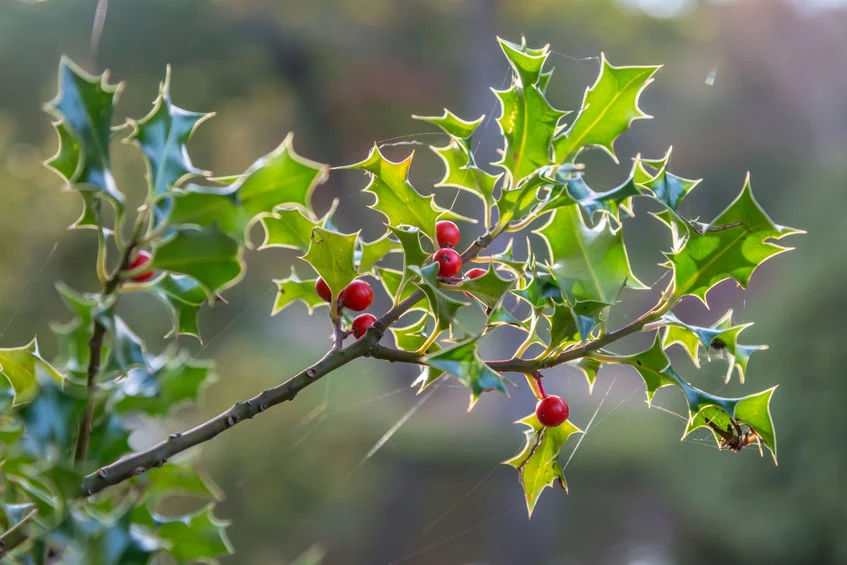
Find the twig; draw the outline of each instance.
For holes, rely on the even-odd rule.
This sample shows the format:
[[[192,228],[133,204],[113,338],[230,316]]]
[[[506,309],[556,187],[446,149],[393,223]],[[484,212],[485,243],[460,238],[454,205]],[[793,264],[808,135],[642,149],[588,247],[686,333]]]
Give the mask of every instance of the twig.
[[[37,508],[32,508],[19,522],[1,534],[0,535],[0,558],[4,557],[7,553],[25,541],[27,537],[22,530],[23,526],[37,514]]]
[[[278,386],[267,389],[249,400],[235,403],[228,410],[188,431],[170,435],[168,439],[146,450],[135,453],[84,477],[79,492],[79,496],[90,496],[110,486],[118,484],[134,476],[139,475],[154,467],[159,467],[165,464],[170,457],[191,447],[210,440],[226,430],[264,411],[270,407],[295,398],[299,391],[331,372],[364,355],[379,338],[378,332],[369,330],[367,334],[343,350],[331,350],[319,361]]]

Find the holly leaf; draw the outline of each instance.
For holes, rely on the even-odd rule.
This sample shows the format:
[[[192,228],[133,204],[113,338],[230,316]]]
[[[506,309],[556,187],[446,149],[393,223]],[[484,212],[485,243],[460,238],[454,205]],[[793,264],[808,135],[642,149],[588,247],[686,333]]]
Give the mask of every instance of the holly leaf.
[[[581,373],[585,376],[588,386],[589,394],[592,394],[594,383],[596,382],[597,374],[602,365],[601,362],[589,357],[582,357],[582,358],[567,363],[567,365]]]
[[[361,251],[357,252],[358,261],[357,270],[361,273],[369,273],[373,271],[374,265],[385,257],[389,253],[399,248],[398,242],[391,238],[389,234],[385,234],[378,239],[371,242],[360,242]]]
[[[732,326],[731,321],[731,309],[711,327],[703,327],[687,324],[683,322],[673,314],[667,314],[662,318],[666,323],[663,341],[664,347],[667,348],[676,343],[681,345],[685,349],[695,366],[699,367],[699,357],[701,348],[708,352],[728,356],[728,368],[726,379],[728,383],[734,369],[738,371],[740,381],[743,385],[746,370],[750,356],[756,351],[767,349],[767,345],[743,345],[738,343],[738,337],[741,332],[753,324],[749,323]]]
[[[359,233],[343,234],[316,226],[312,232],[310,244],[307,253],[301,258],[308,262],[327,284],[335,297],[357,276],[354,264],[355,245]]]
[[[513,221],[523,226],[522,221],[526,215],[538,209],[543,202],[542,193],[546,188],[559,184],[557,180],[549,176],[549,167],[536,170],[530,177],[524,179],[516,188],[503,190],[497,203],[499,212],[498,227],[506,226]],[[573,204],[573,199],[568,203]],[[537,217],[536,213],[532,214]]]
[[[525,285],[521,288],[512,291],[513,294],[521,298],[533,307],[534,310],[539,311],[550,305],[553,300],[560,300],[563,298],[562,291],[552,275],[541,272],[536,272],[531,275],[527,273]]]
[[[563,189],[567,194],[556,193],[552,194],[550,200],[540,208],[539,212],[551,210],[565,206],[575,201],[586,210],[590,219],[596,218],[597,213],[605,213],[619,222],[621,209],[632,217],[632,199],[640,194],[632,175],[622,183],[617,186],[602,192],[597,192],[588,186],[581,174],[577,175],[568,174],[558,178],[563,184]],[[561,166],[560,171],[568,168]],[[561,171],[557,176],[562,175]]]
[[[514,285],[515,281],[501,278],[490,264],[485,274],[472,279],[465,279],[460,284],[446,286],[451,290],[461,290],[473,296],[488,307],[492,307],[496,305],[508,290]]]
[[[551,106],[539,88],[540,72],[549,52],[547,47],[539,50],[516,45],[500,39],[500,45],[515,73],[516,77],[509,89],[494,92],[500,102],[501,112],[497,120],[505,141],[501,160],[494,164],[509,172],[511,180],[510,185],[517,186],[520,181],[540,167],[552,164],[551,153],[551,145],[555,131],[560,119],[568,113],[556,109]]]
[[[271,212],[278,205],[299,205],[305,210],[311,210],[311,196],[316,186],[328,177],[328,166],[305,158],[295,152],[293,146],[293,133],[289,133],[277,148],[251,165],[231,187],[233,191],[238,193],[239,201],[250,216]]]
[[[513,71],[519,79],[521,86],[539,85],[543,77],[546,84],[550,76],[542,77],[542,70],[549,55],[549,45],[546,45],[541,48],[531,48],[527,47],[523,38],[520,45],[503,39],[498,37],[498,42]]]
[[[42,358],[39,352],[36,338],[24,346],[11,348],[0,348],[0,376],[4,377],[9,382],[14,399],[13,404],[25,403],[33,399],[38,392],[40,380],[49,379],[56,383],[60,383],[65,379],[58,371]]]
[[[151,287],[147,287],[147,290],[159,298],[167,307],[171,315],[173,325],[171,330],[165,337],[176,335],[192,335],[201,341],[197,318],[200,308],[207,300],[206,292],[197,280],[188,276],[169,273],[157,279],[156,284]]]
[[[232,553],[233,549],[224,531],[230,522],[216,518],[213,513],[214,504],[210,504],[196,512],[174,517],[166,517],[155,514],[150,514],[156,526],[154,531],[158,537],[166,541],[167,545],[167,550],[178,563],[216,563],[215,558]]]
[[[298,209],[276,209],[272,215],[262,217],[261,222],[265,231],[265,238],[259,249],[264,249],[272,247],[278,247],[298,250],[305,254],[310,245],[312,230],[321,223],[313,220]]]
[[[160,468],[153,468],[145,473],[142,480],[145,485],[144,498],[154,505],[166,498],[173,496],[187,496],[212,501],[222,501],[224,497],[223,493],[215,483],[204,473],[199,468],[192,457],[176,462],[172,462]]]
[[[633,355],[616,357],[617,362],[628,364],[634,367],[644,381],[648,403],[651,402],[657,390],[665,386],[674,385],[680,386],[681,380],[673,370],[664,349],[661,337],[657,334],[652,345],[649,349]]]
[[[486,226],[489,225],[490,211],[494,204],[493,191],[501,175],[493,175],[478,167],[475,162],[471,145],[471,139],[475,130],[484,121],[484,115],[473,121],[465,121],[446,109],[442,116],[413,116],[413,118],[428,122],[438,126],[450,136],[450,141],[447,145],[442,147],[430,146],[433,152],[441,158],[445,167],[445,176],[434,186],[439,187],[453,187],[470,192],[482,200],[486,210],[485,215]]]
[[[431,310],[435,318],[435,332],[439,333],[444,330],[450,328],[458,310],[463,307],[469,305],[466,302],[455,300],[440,290],[437,278],[437,273],[440,267],[439,263],[434,263],[426,267],[410,266],[409,270],[420,279],[418,286],[425,294],[429,302]]]
[[[99,304],[90,296],[80,294],[63,283],[59,283],[55,286],[61,298],[74,315],[72,320],[64,324],[52,324],[51,329],[58,337],[58,357],[56,363],[65,372],[84,377],[89,362],[90,352],[88,341],[92,332],[93,316],[92,312]]]
[[[706,393],[689,385],[686,391],[689,402],[690,418],[683,439],[694,430],[702,427],[709,428],[719,446],[723,448],[726,437],[737,437],[741,424],[746,424],[769,450],[777,464],[776,441],[773,422],[770,410],[770,403],[775,387],[748,396],[737,398],[724,398]]]
[[[441,116],[425,116],[413,115],[412,118],[418,120],[427,122],[437,126],[450,136],[461,141],[466,141],[470,139],[475,131],[484,121],[485,115],[481,116],[475,120],[471,121],[467,121],[460,118],[452,112],[445,108]]]
[[[130,369],[124,378],[117,382],[115,391],[112,396],[113,410],[119,413],[142,412],[152,415],[165,416],[175,411],[184,405],[196,403],[200,398],[204,389],[213,381],[214,366],[212,362],[194,359],[186,350],[166,350],[163,354],[152,359],[147,366]]]
[[[113,111],[121,85],[109,85],[107,72],[97,76],[85,72],[68,58],[62,57],[59,67],[59,91],[56,97],[46,105],[46,110],[58,119],[56,128],[60,139],[59,152],[46,163],[67,181],[69,188],[95,193],[107,198],[118,208],[123,208],[124,197],[117,187],[111,171],[109,144],[111,139]]]
[[[210,299],[223,290],[237,283],[243,275],[242,250],[237,241],[213,225],[201,229],[187,228],[179,228],[173,236],[154,248],[153,258],[150,264],[151,268],[188,275],[196,279],[203,287]]]
[[[502,463],[514,467],[517,471],[524,490],[528,512],[530,518],[543,489],[558,483],[567,493],[567,486],[562,468],[558,460],[558,456],[571,435],[584,432],[567,420],[559,426],[546,427],[541,424],[533,413],[516,422],[529,428],[524,432],[526,441],[524,448],[514,457]]]
[[[490,211],[496,201],[493,194],[495,188],[502,175],[493,175],[476,166],[470,144],[458,139],[453,139],[446,146],[440,147],[431,146],[432,151],[438,155],[445,165],[445,176],[434,186],[439,187],[452,187],[469,192],[482,200],[485,207],[485,218],[487,227],[490,220]]]
[[[408,180],[408,172],[414,153],[401,162],[390,161],[381,153],[378,147],[374,146],[369,155],[364,161],[345,167],[365,170],[370,174],[371,180],[364,190],[373,194],[377,199],[369,207],[379,212],[387,218],[389,226],[399,227],[404,225],[418,228],[431,239],[435,240],[434,233],[436,221],[440,218],[462,218],[435,204],[433,195],[423,196],[417,192]]]
[[[603,53],[601,57],[601,70],[596,82],[586,90],[581,107],[581,111],[568,129],[557,134],[553,141],[555,160],[559,163],[572,160],[586,146],[597,146],[603,149],[617,162],[614,150],[614,143],[618,136],[628,129],[633,121],[651,117],[642,111],[638,104],[641,93],[653,80],[653,76],[662,66],[627,66],[617,67],[610,64]]]
[[[418,228],[410,227],[395,227],[389,226],[388,229],[398,240],[403,250],[403,266],[402,277],[397,286],[393,295],[394,305],[402,301],[401,294],[410,294],[410,292],[406,292],[408,282],[414,275],[408,268],[412,266],[420,267],[430,258],[430,254],[423,250],[420,239],[421,233]]]
[[[702,179],[686,179],[673,174],[668,170],[670,165],[671,148],[669,148],[665,156],[660,160],[645,160],[637,156],[635,165],[638,177],[649,177],[638,184],[640,188],[648,190],[653,197],[671,210],[677,210],[680,203],[685,197],[691,191],[700,183]],[[650,175],[644,168],[645,163],[658,169],[656,175]]]
[[[582,340],[581,335],[575,317],[576,315],[571,307],[565,304],[554,304],[552,313],[547,316],[550,326],[550,336],[548,345],[541,357],[547,357],[553,355],[558,351]]]
[[[630,282],[643,286],[633,275],[624,245],[622,231],[612,231],[606,216],[602,217],[594,227],[588,227],[576,205],[556,210],[545,225],[534,232],[541,236],[547,245],[549,256],[548,268],[567,299],[571,303],[585,301],[598,302],[608,305],[613,304],[624,285]]]
[[[439,351],[425,358],[426,365],[453,375],[471,391],[471,398],[468,411],[472,409],[483,392],[495,390],[506,393],[503,379],[501,375],[492,369],[481,359],[478,349],[478,338],[474,338],[458,344],[452,348]]]
[[[404,273],[392,269],[377,267],[376,270],[379,280],[389,296],[395,297],[395,304],[409,297],[416,291],[416,287],[409,285],[405,285],[404,278]]]
[[[40,383],[39,392],[27,403],[20,407],[19,414],[26,431],[22,440],[27,450],[44,458],[63,456],[71,451],[76,440],[76,426],[69,426],[68,422],[77,422],[85,409],[84,392],[81,387],[73,386],[67,381],[61,383],[45,380]]]
[[[306,280],[302,280],[297,276],[296,272],[292,267],[290,276],[285,279],[276,279],[273,281],[277,286],[278,290],[271,315],[275,315],[294,303],[300,301],[306,305],[309,314],[311,315],[316,307],[329,305],[318,296],[315,287],[316,283],[316,279]]]
[[[245,241],[245,234],[253,219],[240,204],[237,195],[231,187],[215,187],[190,184],[170,194],[162,195],[154,204],[154,208],[157,226],[165,223],[178,227],[195,226],[203,228],[215,226],[223,233],[234,239],[241,244]]]
[[[110,307],[107,311],[95,313],[95,318],[106,327],[106,338],[110,346],[106,352],[101,373],[101,379],[116,374],[125,374],[131,367],[143,367],[147,366],[148,361],[143,342],[120,317],[116,316]]]
[[[701,232],[692,228],[683,247],[674,253],[666,254],[673,270],[676,297],[691,295],[696,297],[707,306],[706,294],[713,286],[730,277],[745,288],[756,268],[768,259],[790,249],[773,242],[786,236],[804,232],[795,229],[777,225],[769,218],[753,196],[748,177],[738,197]]]
[[[170,191],[184,178],[191,175],[199,175],[203,172],[193,165],[188,154],[187,144],[199,123],[215,115],[188,111],[173,104],[170,95],[170,85],[171,69],[168,65],[164,82],[160,84],[159,93],[150,113],[138,121],[130,120],[134,132],[127,139],[139,147],[146,159],[150,194],[159,195]]]

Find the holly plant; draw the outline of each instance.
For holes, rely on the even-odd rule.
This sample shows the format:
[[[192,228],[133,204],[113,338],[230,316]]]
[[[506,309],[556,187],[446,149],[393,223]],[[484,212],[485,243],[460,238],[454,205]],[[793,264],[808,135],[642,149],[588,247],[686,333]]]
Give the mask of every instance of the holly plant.
[[[240,174],[215,177],[192,164],[187,145],[194,130],[211,115],[182,109],[171,101],[168,72],[149,115],[115,126],[114,108],[121,88],[63,59],[59,66],[59,94],[46,106],[58,135],[59,150],[47,163],[82,200],[82,212],[72,229],[93,231],[98,245],[95,266],[100,288],[74,289],[60,283],[56,289],[70,312],[52,328],[60,353],[50,362],[40,354],[38,341],[0,349],[0,532],[0,554],[14,563],[145,564],[166,554],[173,563],[210,562],[232,550],[214,507],[221,493],[197,466],[194,447],[286,400],[335,370],[359,358],[416,365],[421,372],[411,385],[422,391],[443,379],[454,378],[469,389],[471,409],[484,394],[506,394],[521,374],[539,402],[518,424],[524,428],[524,443],[506,463],[516,469],[530,515],[545,487],[566,484],[558,456],[571,437],[580,434],[564,399],[544,393],[544,372],[563,364],[577,369],[591,386],[605,365],[628,365],[643,378],[648,402],[663,387],[679,389],[688,404],[686,435],[705,427],[720,447],[736,452],[755,442],[776,457],[777,445],[769,405],[775,387],[739,398],[719,397],[689,383],[674,368],[666,350],[678,343],[696,364],[702,351],[720,351],[743,382],[750,355],[763,347],[741,343],[739,337],[746,325],[725,316],[710,328],[688,324],[672,311],[688,295],[705,303],[709,289],[729,278],[744,288],[758,265],[787,249],[778,241],[800,231],[774,223],[755,200],[748,177],[736,198],[710,222],[685,218],[679,207],[698,183],[671,172],[669,156],[633,159],[625,180],[616,186],[589,186],[582,155],[598,149],[616,162],[615,140],[637,120],[647,118],[638,101],[660,66],[615,66],[601,56],[599,75],[574,113],[557,109],[545,94],[553,71],[547,65],[549,49],[498,41],[513,73],[509,88],[493,92],[499,103],[500,159],[489,166],[476,162],[474,137],[486,118],[462,119],[450,111],[418,119],[443,132],[443,142],[430,147],[443,163],[445,176],[429,191],[414,187],[408,178],[413,155],[394,162],[375,145],[361,162],[332,169],[332,176],[362,178],[372,204],[357,213],[381,221],[385,231],[373,240],[337,230],[334,212],[318,215],[312,205],[313,189],[330,178],[330,167],[298,155],[291,136]],[[234,404],[218,416],[139,451],[128,442],[130,433],[198,398],[213,375],[212,362],[193,358],[174,338],[182,334],[200,339],[197,311],[213,304],[244,276],[247,234],[256,223],[265,231],[263,246],[295,249],[300,259],[289,275],[274,282],[279,290],[271,311],[284,326],[289,306],[301,301],[332,333],[324,356],[280,384]],[[661,250],[666,274],[651,289],[632,272],[624,236],[638,199],[667,230],[669,246]],[[123,295],[141,292],[157,297],[171,313],[170,344],[154,352],[116,312]],[[131,211],[112,173],[111,145],[118,140],[137,146],[146,164],[147,194],[141,207]],[[487,360],[480,347],[505,325],[523,337],[509,356]],[[628,301],[653,296],[656,304],[622,326],[608,323],[625,287]],[[652,344],[640,353],[621,355],[612,348],[619,339],[641,332],[652,335]],[[444,206],[458,190],[474,196],[478,204],[475,218],[465,217]],[[166,502],[173,497],[196,499],[193,511],[179,515]],[[388,310],[370,311],[375,295],[387,296]]]

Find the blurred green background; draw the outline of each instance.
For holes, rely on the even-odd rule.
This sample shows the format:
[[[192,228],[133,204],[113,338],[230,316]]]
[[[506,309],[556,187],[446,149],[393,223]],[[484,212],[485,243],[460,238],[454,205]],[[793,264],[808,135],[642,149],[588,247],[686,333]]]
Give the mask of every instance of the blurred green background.
[[[201,460],[227,497],[217,514],[234,521],[228,532],[238,552],[224,563],[289,564],[310,548],[328,564],[742,564],[847,563],[847,389],[843,324],[847,226],[842,208],[847,188],[847,13],[840,2],[601,0],[112,0],[95,62],[87,49],[96,0],[56,0],[32,3],[0,0],[0,346],[20,345],[37,333],[48,356],[55,348],[48,324],[67,319],[52,285],[60,279],[83,291],[95,288],[93,234],[67,231],[81,205],[40,162],[55,151],[56,139],[41,105],[54,95],[57,60],[66,53],[91,71],[111,69],[113,80],[126,80],[117,115],[139,118],[147,112],[167,63],[173,65],[172,96],[180,106],[219,114],[200,128],[191,145],[196,165],[223,175],[239,172],[294,130],[299,153],[337,166],[362,159],[374,141],[433,132],[408,116],[439,113],[445,105],[465,117],[496,113],[489,86],[502,87],[507,69],[494,37],[551,44],[556,72],[549,97],[558,108],[575,109],[596,72],[601,50],[615,64],[665,64],[641,104],[654,120],[638,122],[619,142],[620,168],[598,154],[587,157],[589,177],[600,183],[624,177],[635,152],[658,158],[673,144],[675,173],[704,180],[682,211],[709,220],[732,199],[750,169],[755,193],[777,222],[807,229],[809,234],[793,241],[800,249],[765,264],[745,293],[726,283],[710,294],[711,312],[689,301],[677,313],[687,321],[712,322],[733,307],[738,321],[756,321],[746,340],[772,346],[752,358],[746,385],[723,385],[724,362],[716,360],[699,372],[682,364],[683,373],[714,392],[743,395],[780,383],[773,405],[779,441],[779,467],[750,448],[738,455],[720,451],[702,435],[679,442],[684,424],[676,391],[662,391],[650,411],[635,373],[603,371],[591,396],[579,375],[552,371],[548,388],[568,398],[573,422],[589,431],[566,467],[571,494],[547,490],[529,522],[514,469],[498,464],[519,449],[522,429],[510,423],[534,409],[534,400],[524,386],[508,398],[489,394],[467,415],[467,393],[448,381],[423,400],[407,387],[416,371],[362,360],[307,390],[296,403],[280,407],[206,444]],[[172,429],[181,429],[291,375],[323,352],[329,327],[323,317],[308,318],[300,305],[270,319],[274,279],[287,275],[293,255],[274,250],[248,253],[248,278],[200,318],[206,340],[195,352],[219,361],[219,378],[201,407],[133,438],[140,448]],[[378,216],[363,211],[362,176],[338,170],[315,194],[319,213],[341,198],[340,228],[378,235]],[[628,242],[638,275],[649,282],[657,277],[661,231],[639,218]],[[124,314],[154,344],[169,326],[164,309],[152,299],[128,297]],[[134,147],[116,146],[119,185],[140,200],[143,189],[143,164]],[[441,177],[434,157],[419,147],[413,172],[416,185],[425,190]],[[488,122],[479,151],[483,163],[495,158],[496,124]],[[618,322],[648,306],[648,299],[631,293]],[[415,412],[384,445],[368,456],[379,439],[411,411]],[[439,142],[438,136],[414,135],[400,141]],[[400,145],[386,150],[399,157],[413,147]],[[623,343],[620,351],[634,351],[644,341]]]

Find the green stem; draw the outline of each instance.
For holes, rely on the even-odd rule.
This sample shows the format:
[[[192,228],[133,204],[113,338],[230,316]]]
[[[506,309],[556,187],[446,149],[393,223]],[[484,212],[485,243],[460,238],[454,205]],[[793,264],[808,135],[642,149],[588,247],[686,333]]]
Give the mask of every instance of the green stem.
[[[89,361],[86,372],[86,394],[85,407],[82,418],[79,422],[73,460],[75,464],[80,465],[86,461],[89,447],[96,404],[96,396],[97,380],[100,370],[102,355],[103,344],[106,333],[106,327],[101,321],[95,320],[93,325],[92,334],[89,340]],[[127,269],[144,225],[143,218],[137,217],[130,242],[123,250],[120,262],[114,271],[105,281],[99,297],[101,302],[116,292],[120,286],[122,273]],[[98,252],[98,272],[100,261]],[[102,232],[98,227],[98,233]]]

